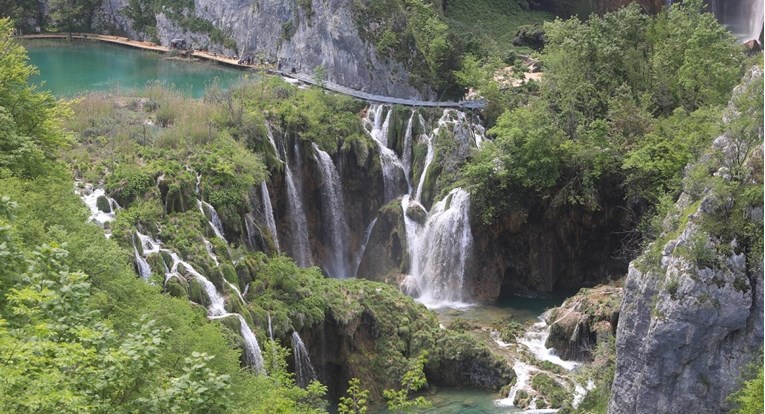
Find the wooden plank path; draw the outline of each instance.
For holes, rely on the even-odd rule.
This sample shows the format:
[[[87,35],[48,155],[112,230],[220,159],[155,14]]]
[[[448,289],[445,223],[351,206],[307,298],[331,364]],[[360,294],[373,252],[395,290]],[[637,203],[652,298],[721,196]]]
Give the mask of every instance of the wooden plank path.
[[[295,73],[274,69],[265,69],[269,73],[298,80],[304,83],[373,103],[397,105],[416,107],[451,108],[464,109],[483,109],[486,105],[486,100],[438,101],[417,100],[376,95],[353,89],[331,82],[319,82],[309,75],[300,73]],[[85,39],[94,40],[152,51],[166,53],[172,50],[168,47],[149,42],[132,40],[124,37],[86,33],[48,33],[46,34],[20,35],[15,37],[22,39]],[[240,64],[238,59],[200,50],[191,52],[191,57],[212,61],[245,70],[253,70],[262,69],[261,66]]]

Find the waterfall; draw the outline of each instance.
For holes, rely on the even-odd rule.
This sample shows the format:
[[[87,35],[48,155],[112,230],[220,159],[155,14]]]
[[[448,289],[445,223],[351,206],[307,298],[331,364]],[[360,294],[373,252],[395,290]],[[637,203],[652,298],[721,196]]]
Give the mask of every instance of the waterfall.
[[[576,362],[563,360],[556,355],[553,349],[546,348],[545,344],[550,333],[550,327],[546,321],[548,313],[546,312],[539,317],[539,321],[526,330],[525,335],[516,342],[529,350],[536,361],[547,362],[557,365],[567,371],[572,371],[581,364]],[[518,392],[522,390],[528,392],[532,391],[530,384],[532,374],[543,371],[520,360],[516,359],[513,368],[517,376],[516,381],[510,390],[507,397],[495,402],[497,406],[515,407],[515,399]],[[594,388],[594,384],[590,381],[585,388],[574,381],[574,407],[578,406],[583,399],[586,392]],[[529,408],[534,409],[536,405],[532,404]],[[509,344],[499,344],[504,347]]]
[[[357,276],[360,265],[366,250],[371,233],[377,221],[377,217],[376,216],[369,225],[365,231],[364,236],[363,242],[360,248],[355,257],[354,262],[354,271],[352,276],[355,278]]]
[[[273,337],[272,322],[270,314],[271,313],[267,313],[268,328],[269,338],[272,342],[274,339]]]
[[[297,385],[304,389],[311,382],[316,379],[316,374],[310,360],[308,352],[304,344],[297,331],[293,331],[292,336],[292,345],[294,356],[296,380]]]
[[[115,200],[105,195],[105,190],[101,188],[94,189],[91,184],[85,184],[83,189],[79,188],[79,182],[75,182],[75,192],[82,200],[88,208],[90,212],[87,222],[93,222],[106,229],[105,234],[107,238],[111,236],[111,232],[107,230],[105,224],[115,219],[115,213],[120,207]],[[106,212],[98,208],[98,199],[104,197],[108,203],[110,211]]]
[[[270,143],[274,151],[278,159],[282,160],[282,156],[276,144],[272,129],[270,124],[267,120],[266,122],[267,136]]]
[[[199,208],[205,217],[209,217],[209,223],[217,237],[225,241],[222,223],[216,211],[213,206],[206,202],[198,198],[197,203]]]
[[[365,128],[378,146],[380,153],[380,160],[383,173],[384,194],[386,203],[402,194],[402,178],[406,181],[406,176],[405,169],[395,152],[387,147],[387,139],[388,131],[392,110],[388,111],[384,121],[382,119],[383,105],[372,105],[368,110],[366,118],[364,120]]]
[[[280,248],[278,237],[277,229],[274,216],[273,209],[270,198],[268,187],[264,180],[261,184],[261,192],[263,207],[263,214],[265,218],[266,224],[271,235],[275,246],[278,252]]]
[[[408,121],[406,129],[404,138],[403,153],[403,158],[402,163],[404,168],[404,172],[407,183],[408,191],[406,192],[411,193],[412,190],[411,185],[411,180],[410,176],[411,174],[413,145],[412,141],[413,129],[413,120],[416,111],[412,110],[410,117]]]
[[[220,266],[219,265],[219,262],[216,255],[214,254],[213,249],[212,243],[210,241],[203,237],[203,242],[208,253],[208,254],[213,261],[216,267]]]
[[[754,39],[759,39],[760,34],[763,29],[763,0],[741,0],[737,1],[725,0],[706,0],[710,12],[714,13],[720,23],[728,27],[729,29],[742,43]]]
[[[420,201],[423,188],[428,169],[433,160],[435,151],[433,147],[433,135],[425,136],[427,147],[427,152],[425,162],[416,191],[414,200]]]
[[[307,267],[311,265],[311,256],[309,242],[307,220],[303,207],[300,195],[296,187],[288,161],[285,165],[285,179],[287,186],[288,205],[287,206],[290,219],[292,238],[292,256],[300,267]]]
[[[470,194],[459,188],[455,188],[444,199],[435,204],[424,226],[420,225],[406,214],[411,204],[416,209],[419,207],[406,196],[402,200],[402,205],[410,257],[410,275],[405,279],[403,287],[408,290],[415,288],[419,301],[429,307],[448,306],[459,306],[463,298],[462,292],[463,288],[464,274],[472,253],[472,236],[469,219]]]
[[[571,361],[566,361],[557,356],[553,348],[547,348],[545,344],[550,333],[550,327],[546,321],[547,314],[543,314],[535,324],[527,330],[524,336],[517,342],[523,345],[540,361],[548,361],[565,369],[570,371],[581,364]]]
[[[240,332],[244,342],[245,350],[245,363],[254,369],[257,374],[266,374],[265,365],[261,350],[255,335],[246,322],[246,320],[240,314],[228,314],[233,315],[239,319],[240,325]]]
[[[323,184],[321,188],[322,202],[322,211],[324,228],[328,230],[332,253],[331,263],[326,266],[330,276],[337,278],[347,278],[349,273],[346,253],[347,249],[345,244],[348,237],[348,230],[345,217],[342,183],[338,173],[329,154],[323,151],[314,143],[312,145],[322,178]]]
[[[140,277],[147,281],[151,274],[151,268],[147,261],[139,252],[136,245],[136,238],[134,234],[133,241],[134,257],[136,265],[137,270]]]

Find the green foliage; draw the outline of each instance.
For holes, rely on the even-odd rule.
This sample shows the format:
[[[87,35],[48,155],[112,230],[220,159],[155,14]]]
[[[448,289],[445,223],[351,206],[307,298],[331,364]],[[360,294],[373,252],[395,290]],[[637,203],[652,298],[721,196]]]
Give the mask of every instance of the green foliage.
[[[528,4],[523,8],[523,2],[517,1],[493,0],[450,0],[445,3],[445,16],[451,31],[461,38],[463,43],[474,43],[476,47],[467,49],[482,56],[496,56],[507,53],[508,50],[518,50],[523,51],[528,49],[517,47],[514,43],[518,30],[525,25],[533,25],[554,18],[549,12],[529,11]]]
[[[383,393],[387,403],[387,408],[392,411],[407,411],[416,408],[424,408],[429,406],[430,402],[421,396],[413,399],[409,399],[410,395],[419,390],[427,385],[427,380],[424,373],[424,367],[428,360],[428,352],[424,351],[417,356],[408,370],[403,376],[401,380],[401,389],[397,391],[393,390],[385,390]]]
[[[379,55],[384,59],[391,59],[401,63],[407,68],[413,85],[424,88],[425,84],[433,86],[438,92],[456,92],[449,89],[454,85],[450,74],[456,67],[463,49],[461,44],[455,40],[439,12],[425,0],[353,0],[353,16],[362,38],[374,45]]]
[[[748,374],[743,378],[747,378],[742,383],[740,388],[730,395],[727,399],[736,407],[731,411],[735,414],[757,414],[765,411],[764,383],[765,373],[763,367],[762,352],[748,368]]]
[[[558,408],[562,406],[565,401],[569,396],[565,388],[552,377],[544,373],[538,373],[532,377],[531,386],[542,395],[543,395],[551,408]]]
[[[29,78],[36,73],[36,69],[27,64],[26,50],[10,36],[13,29],[10,19],[0,19],[0,60],[0,171],[24,177],[30,177],[42,174],[60,149],[68,145],[70,141],[66,135],[60,133],[59,122],[69,114],[68,108],[57,105],[49,93],[39,91],[28,83]]]
[[[338,405],[338,414],[367,414],[367,400],[369,395],[368,391],[363,389],[358,378],[353,378],[349,381],[346,393],[347,397],[340,397]]]
[[[71,32],[78,31],[88,31],[91,25],[94,14],[101,4],[102,0],[53,0],[49,2],[49,23],[59,30]]]

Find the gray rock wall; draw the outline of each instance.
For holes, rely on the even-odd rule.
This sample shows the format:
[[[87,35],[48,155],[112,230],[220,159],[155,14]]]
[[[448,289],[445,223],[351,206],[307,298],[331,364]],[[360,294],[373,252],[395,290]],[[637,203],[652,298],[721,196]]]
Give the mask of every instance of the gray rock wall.
[[[273,62],[282,61],[285,68],[312,75],[317,68],[322,67],[326,70],[327,80],[351,88],[375,94],[406,98],[418,98],[424,95],[410,85],[406,70],[402,65],[378,59],[374,47],[362,41],[352,16],[352,0],[313,0],[311,17],[292,0],[195,0],[194,15],[208,21],[236,42],[237,50],[228,50],[212,42],[207,34],[187,32],[162,13],[157,14],[157,31],[160,42],[166,46],[171,39],[184,38],[194,47],[232,55],[242,55],[246,53],[260,54]],[[132,22],[123,14],[129,0],[104,0],[94,19],[94,30],[107,33],[123,33],[133,38],[145,38],[145,34],[136,32],[131,26]],[[294,32],[288,39],[284,32],[284,27],[291,24]]]
[[[700,223],[722,206],[732,206],[734,201],[708,187],[700,199],[695,201],[687,194],[683,194],[676,204],[675,220],[682,222],[674,232],[669,224],[673,219],[670,215],[665,222],[666,232],[675,236],[664,236],[659,257],[645,255],[631,264],[624,290],[624,295],[617,332],[617,365],[608,412],[612,414],[643,413],[725,413],[731,408],[725,399],[739,384],[743,368],[758,354],[763,342],[763,262],[747,264],[747,257],[735,240],[726,243],[706,233]],[[724,163],[726,154],[732,151],[733,141],[724,135],[714,142]],[[762,155],[762,146],[753,151],[752,176],[743,180],[755,180],[762,175],[761,164],[754,160]],[[744,84],[763,77],[761,70],[753,67]],[[760,214],[749,214],[747,218],[761,228],[763,219]],[[726,181],[731,179],[725,167],[720,167],[717,175]],[[737,114],[750,109],[730,107],[728,114]],[[759,127],[759,143],[763,137]],[[739,86],[734,96],[742,90]]]

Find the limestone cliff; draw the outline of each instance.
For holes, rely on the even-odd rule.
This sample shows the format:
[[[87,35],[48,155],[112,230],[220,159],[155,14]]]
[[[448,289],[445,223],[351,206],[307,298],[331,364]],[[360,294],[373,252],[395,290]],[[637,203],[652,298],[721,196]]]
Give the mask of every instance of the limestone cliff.
[[[129,17],[129,0],[104,0],[92,23],[94,30],[104,33],[125,34],[131,37],[158,41],[167,46],[172,39],[185,39],[192,47],[238,56],[252,54],[272,63],[282,62],[282,68],[312,75],[320,68],[324,69],[328,80],[351,88],[377,94],[399,97],[419,97],[423,94],[410,85],[406,70],[399,64],[379,59],[374,47],[362,41],[352,14],[352,0],[311,1],[308,7],[298,5],[299,1],[265,0],[252,1],[242,0],[196,0],[189,2],[194,7],[161,11],[147,17],[156,21],[156,34],[149,35]]]
[[[715,141],[714,149],[688,170],[684,193],[663,223],[664,232],[644,254],[630,265],[617,332],[617,366],[608,413],[720,413],[730,409],[725,399],[737,385],[742,371],[762,347],[763,337],[762,190],[762,71],[755,67],[747,75],[743,85],[736,89],[726,117],[728,123],[744,118],[756,120],[747,131],[731,128]],[[737,106],[736,102],[747,94],[761,99],[751,107]],[[694,172],[704,172],[702,183]],[[754,196],[747,199],[747,187]]]

